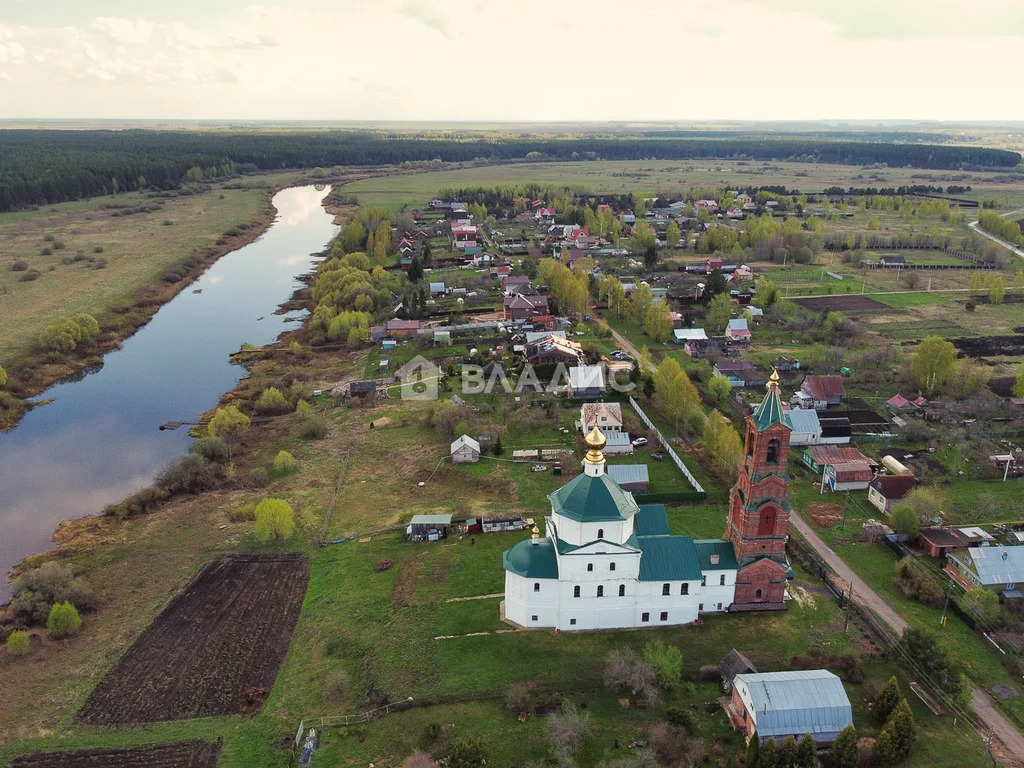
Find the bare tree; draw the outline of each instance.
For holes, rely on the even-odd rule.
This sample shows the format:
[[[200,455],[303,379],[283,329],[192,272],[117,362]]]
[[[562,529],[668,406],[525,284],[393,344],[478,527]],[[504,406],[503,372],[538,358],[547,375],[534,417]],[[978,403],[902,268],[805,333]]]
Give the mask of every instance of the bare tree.
[[[602,673],[605,686],[609,688],[618,688],[628,690],[632,695],[641,697],[653,704],[660,702],[661,694],[655,680],[655,674],[653,668],[639,657],[633,649],[621,648],[610,652],[606,658]]]
[[[548,728],[550,738],[553,744],[554,755],[559,765],[565,767],[574,765],[575,759],[582,745],[582,741],[589,726],[589,713],[582,713],[573,703],[566,703],[560,712],[550,718]]]

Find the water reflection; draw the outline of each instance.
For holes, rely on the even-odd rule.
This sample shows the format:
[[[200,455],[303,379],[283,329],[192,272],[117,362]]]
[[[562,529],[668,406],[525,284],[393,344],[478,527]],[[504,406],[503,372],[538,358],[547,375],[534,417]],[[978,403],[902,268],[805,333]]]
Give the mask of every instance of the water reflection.
[[[168,420],[189,420],[216,404],[221,394],[233,388],[243,370],[230,364],[228,355],[245,342],[259,344],[272,341],[298,313],[280,317],[272,313],[301,284],[294,279],[314,263],[309,254],[322,250],[336,230],[320,203],[330,188],[317,190],[310,186],[284,190],[273,198],[279,218],[261,239],[219,260],[197,282],[163,307],[146,327],[104,358],[104,364],[55,386],[39,397],[54,402],[29,412],[18,429],[0,435],[0,576],[25,556],[48,548],[52,531],[61,520],[96,513],[106,505],[147,484],[169,459],[187,450],[189,438],[185,431],[161,432],[156,427]],[[0,600],[8,595],[7,585],[0,584]]]

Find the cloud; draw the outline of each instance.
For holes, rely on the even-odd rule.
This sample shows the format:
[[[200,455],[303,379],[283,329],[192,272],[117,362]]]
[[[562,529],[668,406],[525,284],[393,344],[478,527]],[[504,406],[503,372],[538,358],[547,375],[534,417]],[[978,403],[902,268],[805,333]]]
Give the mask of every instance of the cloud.
[[[431,29],[438,31],[446,38],[450,37],[448,20],[427,0],[406,0],[398,9],[399,14],[406,16]]]

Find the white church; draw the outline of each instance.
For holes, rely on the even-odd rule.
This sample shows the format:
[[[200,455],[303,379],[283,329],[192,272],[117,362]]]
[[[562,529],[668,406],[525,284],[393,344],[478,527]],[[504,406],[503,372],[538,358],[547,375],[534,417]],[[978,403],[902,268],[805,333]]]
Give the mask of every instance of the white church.
[[[664,505],[640,505],[607,475],[603,451],[606,440],[596,425],[586,438],[588,450],[583,463],[584,472],[548,496],[553,509],[545,521],[544,539],[535,526],[531,540],[522,541],[504,553],[505,582],[504,619],[525,628],[545,628],[566,631],[678,625],[694,622],[701,614],[727,611],[733,603],[739,566],[732,542],[722,539],[698,540],[685,536],[670,535]]]

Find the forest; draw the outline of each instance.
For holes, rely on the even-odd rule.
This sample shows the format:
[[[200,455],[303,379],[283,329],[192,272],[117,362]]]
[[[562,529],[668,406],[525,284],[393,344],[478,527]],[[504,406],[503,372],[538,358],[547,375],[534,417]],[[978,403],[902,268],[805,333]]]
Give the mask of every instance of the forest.
[[[113,131],[9,130],[0,132],[0,212],[124,191],[175,188],[185,181],[263,170],[343,166],[370,166],[429,161],[608,160],[732,158],[760,160],[788,160],[859,165],[881,164],[933,169],[1012,168],[1022,162],[1020,153],[979,147],[834,140],[786,136],[746,138],[645,138],[641,136],[571,136],[556,138],[486,134],[463,135],[456,138],[435,135],[413,136],[380,132],[244,132],[218,133],[135,130]]]

